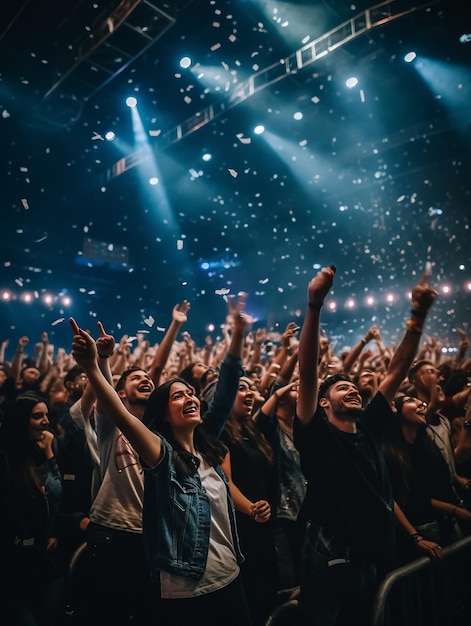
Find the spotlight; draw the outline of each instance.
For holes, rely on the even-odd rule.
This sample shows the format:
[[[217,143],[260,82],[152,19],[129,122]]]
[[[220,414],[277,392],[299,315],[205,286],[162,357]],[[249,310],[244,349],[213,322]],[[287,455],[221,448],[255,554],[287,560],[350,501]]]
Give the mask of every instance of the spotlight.
[[[1,295],[1,297],[3,301],[7,301],[11,300],[12,296],[12,294],[11,293],[7,291],[3,291]]]
[[[133,108],[137,106],[137,99],[134,97],[131,96],[126,99],[126,105],[131,108]]]
[[[355,306],[355,301],[351,298],[346,301],[345,306],[349,309],[353,309]]]
[[[351,77],[346,80],[346,86],[350,89],[356,86],[358,83],[359,82],[357,78],[355,77]]]
[[[112,131],[108,131],[105,135],[105,139],[110,142],[114,140],[116,137],[115,133]]]
[[[261,134],[265,131],[265,127],[262,125],[258,125],[254,127],[254,134],[260,135]]]
[[[33,297],[31,293],[24,293],[22,297],[23,302],[27,303],[31,303],[33,301]]]
[[[179,63],[181,68],[186,69],[190,67],[191,65],[191,58],[187,56],[183,56],[185,57],[182,57]]]
[[[67,307],[71,305],[71,298],[68,296],[64,296],[61,301],[62,304]]]
[[[210,153],[204,153],[202,156],[202,160],[206,162],[211,160],[212,156]]]
[[[415,52],[411,51],[404,56],[404,61],[408,63],[411,63],[416,57],[417,56]]]
[[[294,119],[298,121],[302,119],[303,119],[303,114],[300,112],[295,112],[293,116]]]
[[[158,184],[159,182],[159,178],[154,176],[149,179],[149,184],[154,186]]]
[[[49,306],[53,304],[54,300],[54,297],[50,294],[46,294],[43,298],[44,303]]]

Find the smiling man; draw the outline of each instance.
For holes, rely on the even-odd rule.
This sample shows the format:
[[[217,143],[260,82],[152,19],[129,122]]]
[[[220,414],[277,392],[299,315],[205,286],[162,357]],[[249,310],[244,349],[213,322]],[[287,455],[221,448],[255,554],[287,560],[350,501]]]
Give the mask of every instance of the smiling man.
[[[412,291],[411,317],[406,323],[406,331],[376,392],[364,407],[359,389],[349,377],[343,374],[329,375],[318,388],[318,369],[320,314],[323,302],[333,283],[335,267],[328,267],[321,270],[310,282],[308,288],[308,305],[299,345],[299,387],[294,428],[294,442],[300,453],[301,467],[307,481],[307,491],[300,515],[307,527],[301,563],[301,586],[300,605],[307,623],[319,626],[363,626],[369,622],[372,600],[379,577],[390,566],[394,551],[394,504],[391,484],[382,452],[382,441],[387,427],[394,416],[391,403],[411,364],[419,346],[423,323],[437,293],[426,283],[428,276],[424,275]]]
[[[143,470],[137,453],[123,434],[98,404],[95,415],[101,471],[101,484],[90,510],[87,532],[87,553],[85,559],[87,570],[87,588],[83,595],[86,614],[83,620],[92,626],[110,622],[117,626],[129,623],[130,618],[138,626],[149,623],[154,614],[152,598],[159,594],[155,585],[151,584],[142,536],[142,519],[144,480]],[[133,366],[123,372],[115,386],[115,390],[128,411],[141,420],[149,398],[155,386],[149,374],[143,369]]]

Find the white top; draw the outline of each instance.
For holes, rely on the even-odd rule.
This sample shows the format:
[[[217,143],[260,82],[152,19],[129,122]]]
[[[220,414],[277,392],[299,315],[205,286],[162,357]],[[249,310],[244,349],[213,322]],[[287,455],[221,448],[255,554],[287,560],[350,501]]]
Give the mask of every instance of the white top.
[[[110,527],[118,530],[137,533],[142,533],[142,517],[144,482],[143,470],[137,453],[126,438],[114,424],[108,416],[98,413],[96,417],[101,476],[101,484],[98,492],[92,504],[89,517],[94,523]]]

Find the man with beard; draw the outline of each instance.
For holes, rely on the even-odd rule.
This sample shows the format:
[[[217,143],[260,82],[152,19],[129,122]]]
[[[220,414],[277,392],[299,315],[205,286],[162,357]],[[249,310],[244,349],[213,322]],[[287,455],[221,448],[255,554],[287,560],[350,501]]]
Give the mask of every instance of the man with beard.
[[[391,485],[382,451],[382,440],[394,414],[390,405],[412,362],[418,348],[425,319],[437,293],[426,282],[428,275],[424,275],[412,291],[411,317],[406,323],[406,331],[374,396],[365,407],[357,387],[347,375],[337,374],[329,377],[318,387],[318,369],[320,310],[333,282],[335,267],[323,268],[310,282],[308,288],[308,305],[299,344],[299,385],[296,415],[294,423],[294,442],[300,453],[301,468],[307,480],[307,491],[300,516],[308,523],[301,561],[300,586],[300,605],[306,622],[322,626],[362,626],[369,622],[372,601],[379,577],[391,566],[394,553],[394,504]]]

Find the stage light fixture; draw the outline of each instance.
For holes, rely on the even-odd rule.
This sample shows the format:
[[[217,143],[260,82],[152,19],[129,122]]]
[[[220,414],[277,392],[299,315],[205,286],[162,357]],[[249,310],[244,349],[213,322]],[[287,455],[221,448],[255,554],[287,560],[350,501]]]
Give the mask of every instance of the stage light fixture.
[[[116,137],[115,133],[112,131],[108,131],[105,135],[105,139],[110,142],[113,141]]]
[[[404,57],[404,61],[408,63],[410,63],[415,60],[416,56],[417,56],[415,52],[411,51],[412,52],[408,52]]]
[[[137,100],[135,97],[131,96],[126,99],[126,105],[131,108],[133,108],[137,106]]]
[[[187,56],[183,56],[185,57],[182,57],[179,63],[180,67],[184,69],[188,69],[191,65],[191,58]]]
[[[265,127],[262,125],[258,125],[254,127],[254,134],[260,135],[261,134],[265,131]]]
[[[154,176],[149,179],[149,184],[153,186],[157,185],[159,182],[159,178]]]

